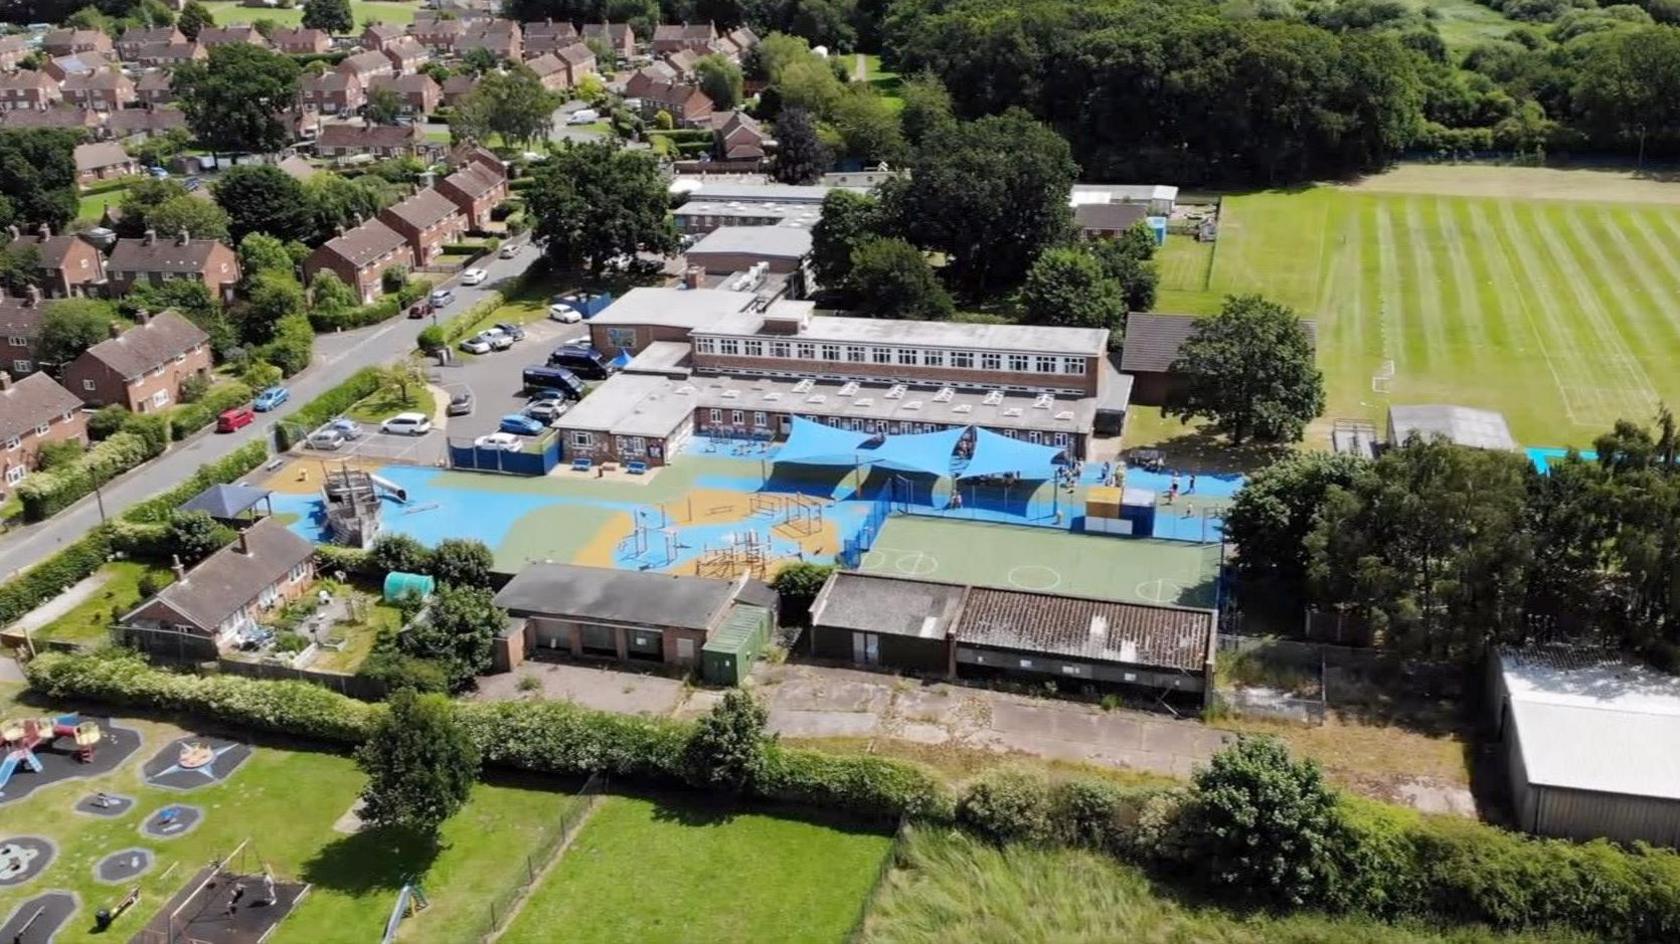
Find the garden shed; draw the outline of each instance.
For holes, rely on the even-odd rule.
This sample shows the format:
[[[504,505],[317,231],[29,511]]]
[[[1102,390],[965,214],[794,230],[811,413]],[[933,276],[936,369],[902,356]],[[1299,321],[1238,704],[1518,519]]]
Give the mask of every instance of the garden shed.
[[[701,667],[703,681],[715,685],[738,686],[745,680],[762,651],[767,640],[770,628],[770,611],[762,607],[737,604],[732,609],[714,635],[702,648]]]

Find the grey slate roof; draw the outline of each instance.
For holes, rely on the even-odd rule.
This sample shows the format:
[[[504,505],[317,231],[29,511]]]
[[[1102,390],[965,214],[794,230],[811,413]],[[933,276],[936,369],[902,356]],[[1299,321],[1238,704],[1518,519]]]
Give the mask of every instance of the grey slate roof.
[[[1130,373],[1166,372],[1177,358],[1181,346],[1188,338],[1198,320],[1198,316],[1135,312],[1128,315],[1120,367],[1122,371]],[[1307,332],[1309,343],[1316,347],[1316,320],[1302,318],[1302,326]]]
[[[375,218],[327,242],[323,247],[349,261],[355,268],[360,269],[406,243],[405,237],[393,229]]]
[[[146,239],[123,238],[117,241],[109,259],[109,267],[112,271],[178,274],[197,274],[203,271],[218,241],[202,238],[188,238],[184,244],[179,235],[159,235],[148,244]]]
[[[188,573],[186,577],[161,591],[152,599],[166,605],[200,628],[210,632],[241,607],[256,599],[263,589],[282,579],[294,567],[314,556],[314,545],[273,518],[265,518],[244,531],[244,551],[238,541],[216,552]],[[149,602],[140,605],[135,612],[146,609]]]
[[[106,340],[88,349],[84,354],[99,360],[121,376],[128,378],[136,377],[169,361],[175,357],[208,340],[208,336],[203,330],[172,311],[164,311],[153,316],[145,323],[129,329],[116,338]]]
[[[689,576],[589,567],[557,563],[533,563],[518,573],[496,596],[494,602],[514,615],[538,616],[658,629],[669,628],[707,630],[733,601],[735,589],[733,582]]]
[[[1106,204],[1080,204],[1074,207],[1074,217],[1076,225],[1085,230],[1121,231],[1145,220],[1147,216],[1147,207],[1141,204],[1123,203],[1110,203]]]
[[[8,439],[82,408],[82,401],[44,373],[37,372],[14,381],[9,389],[0,392],[0,442]]]
[[[401,220],[418,229],[423,230],[443,220],[460,212],[456,205],[433,188],[429,187],[388,208],[389,212]]]
[[[185,512],[202,511],[215,518],[229,519],[234,518],[253,507],[271,494],[269,490],[243,485],[216,484],[209,487],[180,506],[179,510]]]
[[[44,306],[39,303],[32,303],[29,299],[17,297],[0,291],[0,334],[9,337],[20,337],[33,338],[39,335],[44,315]],[[54,239],[69,238],[74,237],[50,237]]]

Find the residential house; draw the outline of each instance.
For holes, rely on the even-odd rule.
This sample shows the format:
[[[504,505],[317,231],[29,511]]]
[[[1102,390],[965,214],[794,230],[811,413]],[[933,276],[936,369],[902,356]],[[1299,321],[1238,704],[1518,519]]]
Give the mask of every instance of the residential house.
[[[209,57],[207,48],[196,42],[161,44],[144,48],[136,56],[134,62],[141,66],[170,68],[188,62],[204,61]]]
[[[348,56],[337,65],[335,72],[354,75],[364,83],[375,76],[396,74],[396,68],[382,52],[374,51],[365,51]]]
[[[177,565],[177,580],[119,619],[117,635],[123,645],[164,656],[184,660],[213,660],[226,648],[237,645],[247,630],[309,590],[315,578],[314,545],[275,518],[267,516],[240,532],[235,542],[218,550],[188,572]]]
[[[71,75],[84,74],[120,68],[120,64],[114,56],[106,53],[89,51],[48,59],[41,68],[55,79],[61,82]]]
[[[544,88],[553,91],[565,90],[568,86],[566,66],[555,53],[545,53],[527,61],[525,65],[532,70]]]
[[[567,45],[578,42],[579,38],[576,28],[569,22],[559,22],[550,19],[543,21],[523,23],[521,27],[524,47],[524,56],[528,59],[555,52]]]
[[[372,79],[368,91],[387,89],[395,93],[401,102],[401,113],[406,115],[423,116],[431,113],[440,105],[442,96],[441,88],[430,76],[422,74],[406,74],[394,77],[383,76]]]
[[[762,160],[766,154],[766,145],[769,139],[758,122],[744,111],[733,110],[710,115],[710,120],[716,140],[716,155],[720,160],[735,161],[751,161]]]
[[[87,417],[78,398],[44,373],[33,373],[14,381],[11,372],[0,372],[0,458],[5,492],[9,492],[37,467],[41,447],[52,442],[76,442],[84,445],[88,442]],[[0,317],[5,313],[4,303],[0,301]]]
[[[675,69],[665,61],[656,61],[633,72],[625,84],[625,94],[627,98],[641,99],[660,84],[669,84],[677,82],[679,77]]]
[[[20,297],[0,292],[0,334],[4,339],[4,351],[0,361],[0,370],[6,370],[14,377],[24,377],[39,369],[39,344],[44,315],[45,295],[37,288],[31,285],[27,294]]]
[[[208,26],[201,28],[195,39],[197,43],[208,50],[218,46],[244,43],[266,48],[271,45],[253,25],[245,24],[239,24],[222,27]]]
[[[113,322],[112,337],[87,349],[64,369],[64,384],[91,405],[119,404],[134,412],[149,412],[163,409],[179,401],[181,384],[194,377],[208,379],[212,367],[208,334],[172,310],[151,315],[141,311],[138,324],[126,330]]]
[[[603,42],[621,59],[628,59],[636,53],[636,37],[629,23],[596,23],[583,25],[581,32],[582,40]]]
[[[172,102],[176,99],[172,89],[172,76],[168,71],[161,69],[151,69],[141,75],[135,86],[136,101],[148,105],[158,105]]]
[[[458,143],[451,150],[448,156],[449,163],[457,169],[478,163],[502,180],[507,180],[507,165],[493,152],[469,140]]]
[[[277,51],[290,55],[308,55],[325,53],[331,50],[333,44],[330,34],[322,29],[299,27],[275,29],[269,38]]]
[[[187,128],[185,114],[177,107],[147,107],[126,109],[112,113],[106,121],[106,132],[115,140],[137,138],[142,140],[174,130]]]
[[[651,120],[661,111],[668,112],[678,126],[701,126],[707,124],[714,110],[714,102],[696,86],[688,84],[655,82],[641,97],[643,116]]]
[[[118,239],[106,264],[113,296],[125,295],[139,282],[157,284],[170,279],[188,278],[204,283],[215,297],[231,302],[240,273],[237,257],[233,250],[218,240],[191,237],[184,231],[172,238],[159,239],[154,231],[148,231],[143,237]]]
[[[452,52],[464,29],[464,23],[458,19],[447,19],[425,18],[418,16],[409,28],[408,35],[434,52],[443,54]]]
[[[73,148],[73,157],[76,167],[78,183],[84,186],[99,181],[135,175],[139,173],[139,164],[121,145],[110,141],[77,145]]]
[[[29,44],[24,36],[14,34],[0,37],[0,71],[15,69],[23,59],[27,58],[31,51]]]
[[[37,253],[36,263],[43,275],[42,291],[49,299],[97,294],[107,281],[105,256],[96,246],[75,234],[54,235],[47,224],[43,224],[33,233],[20,233],[15,226],[11,228],[11,243],[16,246],[33,246]]]
[[[101,30],[91,29],[66,29],[49,30],[43,37],[41,48],[49,57],[62,57],[84,52],[95,52],[108,53],[114,51],[114,44],[108,35]]]
[[[377,158],[413,156],[428,148],[422,128],[417,125],[373,125],[342,123],[322,126],[316,141],[316,151],[321,157],[344,158],[369,153]]]
[[[134,27],[125,30],[115,43],[115,49],[120,59],[132,62],[141,52],[149,47],[177,43],[186,43],[186,38],[179,30],[172,26],[150,28]]]
[[[102,115],[87,109],[59,105],[42,109],[19,109],[0,112],[0,128],[17,129],[51,128],[69,130],[80,130],[94,134],[103,126]]]
[[[387,46],[406,36],[404,30],[396,26],[377,23],[372,23],[367,26],[359,37],[360,44],[364,49],[377,52],[385,50]]]
[[[441,253],[445,244],[459,241],[467,227],[467,219],[455,202],[433,188],[426,188],[405,200],[381,210],[376,218],[403,236],[412,252],[416,267],[431,265]]]
[[[372,303],[382,293],[381,276],[386,269],[396,265],[412,270],[414,263],[413,252],[404,236],[376,218],[340,234],[312,252],[304,264],[306,279],[313,280],[320,271],[331,271],[354,291],[363,304]]]
[[[718,38],[715,28],[711,23],[701,24],[685,24],[662,24],[655,27],[652,43],[652,52],[658,56],[684,49],[693,49],[703,53],[714,51]]]
[[[59,82],[44,72],[24,69],[0,74],[0,111],[21,110],[44,110],[63,100]]]
[[[61,93],[67,103],[101,113],[117,111],[136,101],[137,92],[134,83],[120,71],[113,69],[86,74],[72,74],[62,81],[60,87]]]
[[[738,61],[744,57],[748,52],[759,44],[759,37],[749,28],[743,25],[721,37],[718,46],[725,54]]]
[[[426,47],[411,37],[402,36],[384,47],[382,51],[398,74],[415,74],[430,61],[430,54]]]
[[[699,52],[692,49],[685,48],[663,55],[663,61],[670,66],[677,77],[686,80],[694,77],[696,65],[705,53]]]
[[[365,104],[365,92],[364,83],[355,72],[347,71],[332,71],[314,75],[305,75],[299,79],[299,100],[302,105],[327,115],[353,115]]]
[[[446,79],[441,87],[441,96],[442,104],[452,107],[456,106],[477,87],[479,80],[477,76],[464,73],[457,73]]]
[[[455,55],[463,56],[475,49],[486,49],[499,59],[510,62],[520,62],[523,58],[523,36],[518,23],[508,20],[493,19],[467,23],[454,45]]]
[[[454,203],[464,215],[468,229],[479,231],[487,227],[491,218],[491,211],[507,198],[508,188],[506,177],[481,163],[472,162],[446,177],[437,184],[438,191]]]
[[[596,56],[588,46],[580,42],[575,42],[561,48],[557,54],[564,65],[567,77],[567,86],[574,89],[585,77],[598,74]]]

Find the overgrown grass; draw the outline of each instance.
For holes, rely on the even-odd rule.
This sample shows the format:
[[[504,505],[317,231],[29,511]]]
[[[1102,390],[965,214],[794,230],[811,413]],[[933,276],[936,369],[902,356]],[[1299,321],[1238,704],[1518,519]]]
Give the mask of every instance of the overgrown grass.
[[[1364,920],[1303,916],[1236,915],[1219,909],[1183,903],[1157,889],[1140,870],[1089,852],[1011,847],[999,849],[956,829],[913,828],[871,911],[861,940],[871,944],[1023,944],[1027,942],[1090,944],[1125,941],[1188,944],[1508,944],[1587,944],[1583,937],[1503,934],[1476,928],[1441,930],[1418,926],[1392,926]]]
[[[114,561],[104,565],[100,572],[107,576],[106,582],[89,598],[35,632],[34,637],[40,641],[52,640],[85,644],[99,644],[108,640],[113,612],[122,613],[131,609],[143,600],[139,585],[142,578],[149,573],[159,589],[174,581],[174,573],[168,568],[132,561]]]

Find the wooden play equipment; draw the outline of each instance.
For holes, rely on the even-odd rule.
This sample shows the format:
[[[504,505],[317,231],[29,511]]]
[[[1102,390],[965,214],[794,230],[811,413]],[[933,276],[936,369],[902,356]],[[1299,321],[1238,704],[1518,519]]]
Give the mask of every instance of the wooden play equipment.
[[[697,576],[731,579],[742,574],[748,574],[761,579],[766,578],[776,558],[768,534],[761,535],[753,530],[730,535],[730,540],[719,546],[705,546],[695,563],[695,572]]]
[[[351,547],[368,547],[379,532],[382,507],[381,493],[388,494],[405,505],[409,499],[406,490],[394,483],[364,470],[353,469],[346,462],[336,471],[323,466],[323,483],[321,488],[327,520],[328,535],[333,543]]]
[[[74,756],[81,763],[90,763],[104,734],[96,722],[84,721],[76,713],[52,718],[30,718],[0,722],[0,762],[0,790],[4,787],[20,766],[37,773],[42,771],[42,764],[34,752],[42,745],[52,746],[58,738],[70,738],[74,745]]]

